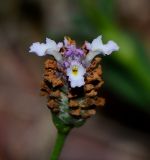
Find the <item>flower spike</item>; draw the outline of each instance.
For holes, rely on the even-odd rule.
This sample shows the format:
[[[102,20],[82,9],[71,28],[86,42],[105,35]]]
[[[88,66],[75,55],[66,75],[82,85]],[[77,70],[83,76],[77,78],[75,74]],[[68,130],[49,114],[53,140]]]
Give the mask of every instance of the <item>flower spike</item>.
[[[41,43],[37,42],[32,44],[29,52],[34,52],[39,56],[50,55],[54,57],[54,59],[48,59],[45,64],[45,69],[44,78],[41,89],[43,95],[47,95],[48,99],[48,106],[56,117],[66,125],[77,126],[81,125],[85,120],[95,114],[96,112],[95,110],[96,106],[103,106],[105,101],[100,95],[101,90],[100,89],[103,83],[103,81],[101,77],[102,73],[100,64],[101,58],[95,56],[100,55],[110,55],[114,51],[120,50],[118,46],[115,42],[109,40],[107,44],[103,44],[102,40],[102,36],[98,36],[97,38],[92,41],[92,43],[86,42],[85,43],[82,48],[77,48],[75,41],[68,37],[65,37],[63,43],[61,42],[57,44],[56,42],[46,37],[46,43]]]
[[[44,73],[43,80],[41,86],[41,94],[47,97],[47,107],[51,110],[52,116],[53,121],[57,129],[57,134],[58,134],[54,149],[51,155],[51,160],[56,160],[60,153],[62,147],[64,143],[66,137],[70,131],[74,127],[80,127],[85,123],[87,119],[96,114],[96,107],[102,107],[105,103],[105,99],[101,97],[101,86],[103,85],[101,64],[100,66],[101,59],[98,55],[110,55],[113,51],[117,51],[119,49],[118,45],[114,42],[109,40],[107,44],[102,44],[102,36],[99,36],[90,43],[86,42],[81,48],[77,48],[75,41],[68,37],[65,37],[63,42],[56,44],[56,42],[50,39],[46,38],[46,43],[41,43],[37,42],[32,44],[29,52],[33,52],[40,56],[51,55],[55,58],[50,58],[46,60],[44,67]]]

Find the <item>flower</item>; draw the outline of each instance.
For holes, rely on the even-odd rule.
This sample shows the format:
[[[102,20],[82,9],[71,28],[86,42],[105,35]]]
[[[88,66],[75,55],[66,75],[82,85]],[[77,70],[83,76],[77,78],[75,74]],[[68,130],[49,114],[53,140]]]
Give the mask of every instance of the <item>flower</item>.
[[[90,51],[86,57],[86,61],[91,62],[93,58],[99,54],[106,55],[110,55],[112,52],[117,51],[119,50],[119,46],[113,41],[108,41],[108,43],[107,44],[103,44],[102,40],[102,36],[98,36],[97,38],[93,40],[91,44],[89,42],[85,42],[85,44],[88,50]]]
[[[95,39],[91,43],[87,42],[80,48],[76,48],[76,42],[69,37],[65,37],[63,43],[61,42],[57,44],[56,42],[52,40],[47,38],[45,43],[41,43],[37,42],[32,44],[29,52],[33,52],[40,56],[43,56],[47,54],[52,56],[55,58],[49,58],[45,63],[45,68],[44,75],[41,88],[42,95],[46,95],[48,99],[47,105],[55,116],[59,119],[64,123],[68,125],[72,125],[77,126],[81,125],[86,119],[90,117],[96,113],[96,106],[103,106],[105,102],[104,98],[101,97],[101,87],[103,83],[101,65],[100,66],[101,59],[98,55],[108,55],[115,51],[119,49],[118,45],[114,42],[110,41],[106,44],[102,44],[102,36],[100,36]]]
[[[85,84],[84,80],[84,76],[86,72],[85,68],[79,63],[75,61],[72,61],[70,66],[71,67],[67,68],[67,75],[69,78],[70,83],[71,81],[71,86],[72,88],[76,87],[80,87],[84,85]]]
[[[63,43],[59,42],[57,45],[56,42],[48,38],[46,38],[46,43],[42,43],[36,42],[31,45],[30,48],[29,52],[33,52],[37,54],[39,56],[43,56],[47,54],[52,55],[59,61],[61,60],[61,57],[59,53],[60,48],[64,47],[63,46]]]

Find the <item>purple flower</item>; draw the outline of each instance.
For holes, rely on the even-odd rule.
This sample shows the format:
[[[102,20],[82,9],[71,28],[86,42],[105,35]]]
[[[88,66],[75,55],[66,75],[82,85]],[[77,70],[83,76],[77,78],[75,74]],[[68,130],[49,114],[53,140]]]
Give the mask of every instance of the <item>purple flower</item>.
[[[77,56],[82,57],[84,54],[83,50],[76,48],[77,47],[73,45],[69,45],[71,46],[68,46],[66,51],[65,54],[64,52],[65,56],[70,56],[74,57]]]
[[[77,55],[81,56],[85,55],[84,54],[83,50],[79,49],[76,49],[76,51]]]
[[[67,68],[68,68],[70,64],[68,63],[70,62],[64,61],[63,64],[64,67]]]

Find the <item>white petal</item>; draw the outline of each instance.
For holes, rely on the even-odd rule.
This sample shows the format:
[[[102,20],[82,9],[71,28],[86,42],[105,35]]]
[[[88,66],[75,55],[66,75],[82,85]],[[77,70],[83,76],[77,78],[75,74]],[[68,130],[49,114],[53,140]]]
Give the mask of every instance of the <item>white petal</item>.
[[[110,55],[113,51],[117,51],[119,50],[119,46],[113,41],[108,41],[108,42],[107,44],[103,44],[102,40],[102,36],[98,36],[97,38],[92,41],[91,45],[91,49],[89,53],[87,55],[85,61],[86,63],[90,63],[94,57],[100,54],[105,55]]]
[[[112,53],[114,51],[118,51],[119,49],[118,45],[113,41],[108,41],[108,43],[107,44],[103,44],[102,40],[102,36],[98,36],[97,38],[93,40],[91,46],[92,46],[91,49],[93,51],[99,51],[100,54],[108,55]]]
[[[98,36],[97,38],[92,41],[91,46],[91,50],[94,51],[99,50],[103,44],[102,41],[102,36]]]
[[[33,43],[30,47],[30,51],[28,52],[33,52],[37,54],[39,56],[43,56],[47,54],[54,56],[54,58],[58,61],[60,61],[62,58],[61,54],[59,52],[60,49],[63,45],[63,43],[59,42],[61,43],[56,44],[56,43],[55,41],[48,38],[46,38],[46,43],[42,43],[40,44],[39,42]]]
[[[46,45],[49,45],[49,49],[56,50],[57,50],[58,46],[57,48],[57,45],[55,41],[48,38],[46,38]]]
[[[75,80],[69,81],[72,83],[70,83],[72,88],[79,87],[83,86],[85,84],[84,79],[84,77],[81,77],[80,80]]]
[[[63,43],[61,42],[60,41],[57,45],[59,49],[63,47]]]
[[[57,46],[55,42],[53,40],[46,38],[46,43],[41,43],[37,42],[32,44],[30,47],[30,51],[28,52],[33,52],[37,54],[39,56],[43,56],[47,53],[45,53],[47,49],[52,48],[50,49],[55,49]]]
[[[39,56],[44,56],[45,55],[45,51],[49,48],[48,47],[46,44],[42,43],[41,44],[38,42],[34,43],[30,46],[30,51],[28,52],[33,52],[37,54]]]
[[[69,78],[70,84],[72,88],[76,87],[80,87],[84,85],[85,84],[84,79],[84,75],[86,72],[85,68],[80,64],[78,66],[78,75],[76,75],[72,74],[72,66],[69,67],[71,68],[67,68],[67,75]]]
[[[59,51],[53,50],[50,48],[46,50],[45,54],[52,55],[59,63],[62,59],[62,57],[61,53],[57,52]]]
[[[93,51],[95,52],[90,51],[86,56],[85,61],[88,66],[90,63],[93,59],[93,58],[99,54],[101,53],[98,51]]]
[[[119,50],[119,46],[113,41],[109,41],[108,43],[102,46],[102,48],[101,48],[104,55],[109,55],[114,51],[118,51]]]
[[[62,57],[60,53],[59,52],[60,48],[62,48],[63,44],[64,43],[59,42],[57,45],[56,42],[50,39],[46,38],[46,42],[49,46],[50,47],[46,50],[46,54],[48,54],[54,56],[54,57],[57,61],[61,61],[62,59]]]
[[[51,49],[53,51],[59,51],[61,47],[62,48],[63,47],[63,43],[61,42],[60,41],[57,45],[55,41],[48,38],[46,38],[46,44],[50,46],[49,47],[48,49]]]

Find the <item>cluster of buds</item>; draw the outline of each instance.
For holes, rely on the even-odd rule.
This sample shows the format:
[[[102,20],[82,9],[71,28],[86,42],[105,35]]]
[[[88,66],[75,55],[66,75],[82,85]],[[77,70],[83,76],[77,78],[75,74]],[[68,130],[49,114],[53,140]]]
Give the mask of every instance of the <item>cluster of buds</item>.
[[[59,42],[58,44],[54,41],[50,39],[46,38],[46,43],[41,43],[37,42],[32,44],[30,48],[30,52],[34,52],[39,56],[49,55],[49,59],[45,63],[45,70],[41,88],[42,95],[46,95],[48,97],[48,101],[47,105],[55,116],[61,120],[64,124],[77,126],[88,118],[96,113],[96,107],[103,106],[105,102],[104,98],[101,97],[101,87],[103,83],[102,76],[102,72],[100,63],[102,58],[98,55],[108,55],[115,51],[119,49],[118,45],[114,42],[110,41],[106,44],[102,44],[102,38],[103,37],[99,36],[90,43],[86,41],[81,48],[77,48],[76,42],[68,37],[64,37],[64,42]]]

